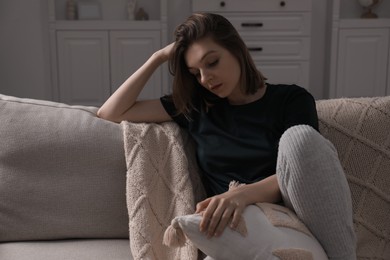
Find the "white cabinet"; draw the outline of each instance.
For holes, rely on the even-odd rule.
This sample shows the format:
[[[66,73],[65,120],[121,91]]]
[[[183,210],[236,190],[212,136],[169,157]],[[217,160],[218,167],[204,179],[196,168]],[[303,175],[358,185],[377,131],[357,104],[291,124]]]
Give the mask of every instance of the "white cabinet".
[[[58,87],[61,102],[70,104],[101,105],[127,78],[133,72],[137,69],[149,58],[152,53],[160,47],[160,31],[134,31],[130,33],[129,31],[93,31],[61,30],[56,32],[57,38]],[[140,95],[140,98],[157,98],[161,96],[161,88],[155,87],[161,85],[162,80],[161,69],[158,69],[152,76],[148,83]]]
[[[339,53],[337,62],[336,95],[338,97],[345,97],[382,96],[386,94],[386,84],[387,67],[389,44],[389,29],[359,29],[353,28],[351,29],[341,29],[339,35]]]
[[[134,31],[130,33],[127,31],[114,31],[110,33],[110,50],[111,78],[111,92],[113,92],[128,78],[130,74],[134,72],[157,50],[161,47],[160,31]],[[163,80],[161,68],[158,68],[155,72],[144,88],[139,97],[140,99],[155,98],[159,98],[162,94],[162,78]]]
[[[278,83],[297,84],[309,89],[311,33],[311,0],[288,0],[284,1],[268,0],[259,1],[247,0],[239,1],[229,0],[225,1],[209,0],[194,0],[192,3],[193,11],[202,11],[215,12],[223,15],[234,25],[242,37],[250,51],[251,55],[259,69],[268,79],[269,83]]]
[[[329,93],[331,98],[344,97],[366,97],[390,95],[390,81],[389,77],[390,65],[390,55],[389,51],[390,47],[390,19],[386,18],[374,19],[344,18],[340,11],[341,1],[334,1],[333,10],[333,19],[331,57],[330,72],[330,88]]]
[[[109,62],[108,45],[108,36],[106,32],[96,31],[90,31],[86,32],[80,31],[57,31],[58,63],[58,84],[61,101],[67,103],[91,105],[97,104],[103,102],[105,98],[110,95],[110,90],[108,86],[110,86]]]
[[[121,2],[123,6],[119,6],[118,2],[114,3],[107,0],[102,0],[101,7],[108,9],[102,9],[103,17],[99,20],[79,20],[67,21],[62,15],[60,7],[64,6],[64,0],[49,0],[52,65],[52,79],[53,91],[56,100],[65,103],[99,106],[134,72],[149,58],[152,53],[167,44],[167,33],[166,0],[148,0],[156,2],[161,10],[147,21],[129,21],[124,17],[126,0]],[[166,65],[156,70],[140,95],[140,99],[158,98],[168,91],[168,73]],[[118,11],[118,7],[123,8]]]

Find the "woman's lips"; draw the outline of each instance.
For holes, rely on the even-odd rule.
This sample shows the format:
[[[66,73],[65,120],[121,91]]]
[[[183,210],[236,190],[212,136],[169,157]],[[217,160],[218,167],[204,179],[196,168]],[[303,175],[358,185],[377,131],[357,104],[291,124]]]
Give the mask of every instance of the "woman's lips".
[[[210,87],[210,90],[214,91],[221,87],[222,85],[222,83],[218,84],[217,84]]]

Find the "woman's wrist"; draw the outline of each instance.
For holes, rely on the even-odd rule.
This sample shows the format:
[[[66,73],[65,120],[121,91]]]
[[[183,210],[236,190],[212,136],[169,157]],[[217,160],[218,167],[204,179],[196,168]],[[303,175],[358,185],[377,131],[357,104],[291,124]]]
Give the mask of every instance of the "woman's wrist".
[[[243,202],[245,207],[249,205],[253,204],[257,202],[255,198],[253,198],[253,192],[254,194],[253,187],[246,185],[239,187],[239,189],[238,191],[242,194],[240,194],[242,198],[242,202]]]
[[[172,43],[155,52],[153,55],[154,56],[162,63],[168,61],[174,45],[174,43]]]
[[[249,205],[261,202],[265,202],[272,203],[278,202],[281,198],[280,190],[277,182],[276,175],[271,175],[273,176],[268,177],[261,181],[239,187],[237,191],[241,193],[242,197],[242,201],[246,206]]]
[[[155,60],[160,64],[162,64],[168,60],[168,56],[167,58],[165,54],[160,50],[152,54],[151,58]]]

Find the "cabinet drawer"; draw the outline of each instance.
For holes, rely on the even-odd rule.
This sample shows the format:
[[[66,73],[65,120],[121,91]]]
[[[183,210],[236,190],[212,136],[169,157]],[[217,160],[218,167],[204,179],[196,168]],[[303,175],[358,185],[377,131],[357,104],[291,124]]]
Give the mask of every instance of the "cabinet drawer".
[[[296,84],[309,90],[309,62],[289,62],[254,62],[258,68],[263,74],[268,79],[267,82],[275,84]]]
[[[276,38],[272,39],[244,38],[244,40],[254,60],[308,60],[310,55],[310,43],[309,38]]]
[[[261,10],[263,12],[276,12],[303,11],[311,11],[311,0],[239,0],[241,1],[233,0],[192,0],[192,7],[194,12],[202,11],[213,12],[253,12],[257,10]]]
[[[264,14],[262,13],[252,14],[244,16],[231,13],[228,13],[224,15],[242,35],[310,35],[310,13],[296,14]]]

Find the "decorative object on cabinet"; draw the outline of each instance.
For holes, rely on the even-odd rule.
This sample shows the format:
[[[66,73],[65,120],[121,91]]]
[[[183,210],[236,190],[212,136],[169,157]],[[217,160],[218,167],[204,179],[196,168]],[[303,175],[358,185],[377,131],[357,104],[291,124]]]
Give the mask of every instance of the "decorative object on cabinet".
[[[128,0],[127,4],[127,8],[128,20],[133,20],[135,19],[135,15],[137,3],[137,0]]]
[[[149,20],[149,16],[147,12],[142,8],[139,8],[137,12],[136,13],[136,17],[135,15],[136,20]]]
[[[352,11],[351,4],[356,4],[355,0],[333,0],[333,15],[331,37],[331,50],[329,92],[329,98],[354,97],[369,97],[390,95],[390,2],[382,1],[381,8],[382,15],[377,19],[361,19],[359,10]]]
[[[69,20],[73,20],[77,19],[77,8],[75,0],[67,0],[66,5],[66,19]]]
[[[216,0],[193,0],[192,7],[194,12],[202,11],[218,13],[226,17],[233,24],[240,34],[247,45],[253,58],[255,63],[267,78],[269,83],[276,83],[297,84],[309,89],[310,58],[311,40],[311,24],[312,0],[284,0],[280,1],[272,0],[264,0],[260,1],[246,0],[239,1],[229,0],[222,1]]]
[[[361,18],[378,18],[378,16],[376,13],[372,12],[372,10],[375,6],[379,4],[380,0],[358,0],[358,2],[364,9],[364,13],[362,13]]]
[[[145,21],[128,20],[127,1],[99,0],[101,19],[97,20],[67,20],[64,11],[67,0],[48,0],[49,6],[49,29],[50,35],[52,100],[68,104],[101,106],[106,99],[157,50],[168,44],[167,5],[167,0],[142,0],[143,9],[148,10],[149,20]],[[140,94],[141,99],[158,98],[169,91],[169,75],[168,68],[165,64],[156,70]]]
[[[78,15],[78,19],[83,20],[92,20],[101,19],[102,17],[101,13],[101,9],[100,5],[97,1],[87,0],[82,0],[84,1],[79,1],[77,4]]]

